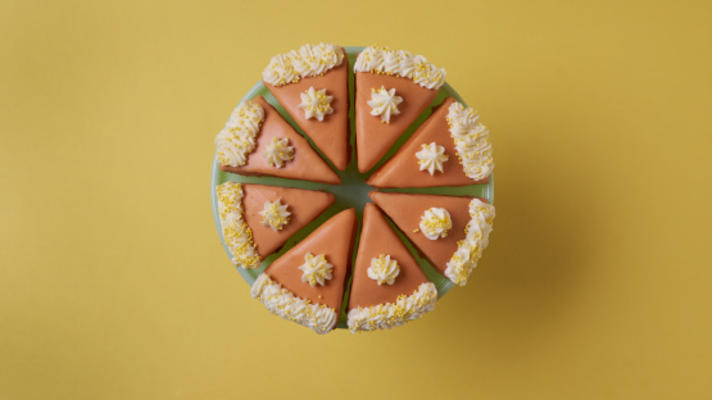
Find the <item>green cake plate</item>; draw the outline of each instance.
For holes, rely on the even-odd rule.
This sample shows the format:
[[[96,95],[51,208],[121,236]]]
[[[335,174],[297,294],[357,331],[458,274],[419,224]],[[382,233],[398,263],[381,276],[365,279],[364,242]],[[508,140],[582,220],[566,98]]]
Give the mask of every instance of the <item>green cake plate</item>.
[[[213,160],[210,186],[211,200],[214,219],[221,242],[230,260],[231,254],[224,241],[217,207],[216,186],[227,181],[242,183],[254,183],[326,191],[335,195],[336,202],[322,214],[287,240],[279,251],[265,258],[258,268],[248,270],[238,265],[236,269],[246,282],[251,286],[259,275],[273,261],[292,247],[333,215],[346,208],[356,208],[359,221],[362,215],[363,208],[369,200],[368,193],[375,189],[365,183],[367,177],[396,152],[401,146],[430,115],[433,107],[439,105],[447,96],[452,96],[462,103],[467,104],[452,87],[445,83],[439,90],[430,107],[425,110],[403,134],[374,168],[366,173],[359,173],[355,162],[354,91],[354,76],[352,67],[349,67],[349,82],[350,104],[349,112],[350,122],[350,142],[351,154],[350,161],[344,171],[338,171],[320,151],[260,81],[242,98],[241,102],[260,95],[278,111],[285,120],[293,126],[337,173],[342,181],[342,185],[332,185],[305,181],[263,176],[245,176],[221,171],[216,156]],[[494,173],[486,184],[451,187],[445,187],[394,189],[378,189],[382,191],[482,197],[494,205]],[[446,278],[426,259],[422,257],[405,235],[391,224],[413,255],[428,278],[436,285],[440,297],[447,293],[455,284]],[[349,278],[342,305],[338,328],[345,328],[345,308],[349,296],[350,282]],[[353,66],[357,55],[364,48],[359,46],[345,47],[349,62],[349,66]],[[357,245],[360,232],[360,225],[355,243]]]

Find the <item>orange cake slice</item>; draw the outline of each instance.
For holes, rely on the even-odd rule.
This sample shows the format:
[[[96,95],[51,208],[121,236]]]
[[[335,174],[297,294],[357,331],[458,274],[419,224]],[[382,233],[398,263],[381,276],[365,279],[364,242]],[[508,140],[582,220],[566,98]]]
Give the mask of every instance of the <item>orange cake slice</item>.
[[[216,138],[217,156],[221,170],[246,175],[266,175],[292,179],[299,179],[339,185],[340,179],[310,146],[306,139],[296,132],[264,98],[258,96],[253,100],[249,100],[242,103],[234,110],[226,125]]]
[[[407,51],[390,49],[383,47],[366,47],[358,56],[354,64],[355,80],[355,115],[357,158],[359,172],[367,172],[382,158],[390,147],[431,103],[445,80],[445,70],[436,67],[421,56],[415,56]]]
[[[307,237],[276,260],[260,275],[253,285],[251,291],[252,297],[258,299],[273,313],[308,327],[321,334],[326,333],[333,329],[338,319],[346,281],[356,228],[356,214],[354,209],[347,209],[329,219]]]
[[[390,159],[368,179],[367,184],[377,187],[416,187],[457,186],[486,183],[493,168],[492,147],[488,140],[489,135],[486,127],[480,123],[477,114],[470,108],[466,108],[453,97],[448,97],[418,129],[391,159]]]
[[[353,278],[348,306],[347,325],[352,332],[391,328],[421,317],[426,312],[433,310],[438,296],[435,285],[429,281],[418,265],[416,261],[396,234],[376,206],[368,202],[364,208],[362,231],[353,272]]]
[[[291,236],[317,217],[334,202],[334,196],[327,192],[253,184],[242,184],[234,182],[226,182],[217,186],[218,207],[223,238],[232,256],[233,261],[236,265],[249,269],[256,268],[263,258],[273,253]]]
[[[495,213],[494,207],[482,199],[465,197],[416,194],[371,192],[370,197],[394,222],[441,273],[458,285],[464,286],[471,272],[475,267],[487,245]]]
[[[265,85],[301,128],[333,164],[339,170],[345,169],[348,161],[348,115],[349,105],[348,82],[348,59],[343,48],[332,44],[321,43],[316,45],[307,44],[298,49],[274,56],[263,72],[263,81]]]

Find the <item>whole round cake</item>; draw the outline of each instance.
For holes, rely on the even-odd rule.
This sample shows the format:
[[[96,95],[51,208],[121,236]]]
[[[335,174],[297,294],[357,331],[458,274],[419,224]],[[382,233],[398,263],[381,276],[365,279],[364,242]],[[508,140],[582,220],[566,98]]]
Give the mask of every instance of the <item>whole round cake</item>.
[[[234,265],[251,286],[251,295],[273,313],[324,334],[340,326],[355,332],[390,328],[418,318],[434,308],[437,299],[455,285],[464,286],[487,246],[495,213],[493,202],[493,158],[488,129],[445,81],[445,70],[410,52],[378,46],[364,48],[312,43],[273,57],[262,72],[262,80],[240,102],[217,137],[211,187],[213,210],[222,242]]]

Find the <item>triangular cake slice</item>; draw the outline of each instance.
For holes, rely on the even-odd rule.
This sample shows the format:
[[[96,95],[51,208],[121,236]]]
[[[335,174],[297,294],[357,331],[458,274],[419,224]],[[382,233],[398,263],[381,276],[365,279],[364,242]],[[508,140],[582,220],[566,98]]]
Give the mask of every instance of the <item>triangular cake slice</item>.
[[[223,238],[232,256],[233,261],[236,265],[249,269],[256,268],[263,258],[275,252],[290,237],[327,209],[334,201],[334,196],[330,193],[302,189],[231,182],[226,182],[217,186],[218,207]]]
[[[335,45],[322,43],[315,45],[307,44],[298,49],[274,56],[263,72],[263,81],[265,85],[301,128],[339,171],[345,169],[348,161],[348,117],[349,105],[348,82],[348,59],[343,48]]]
[[[242,102],[233,112],[225,127],[216,137],[217,155],[221,170],[246,175],[266,175],[292,179],[306,180],[339,185],[340,179],[311,147],[305,138],[296,132],[264,98],[257,96],[254,100]]]
[[[487,245],[495,213],[494,207],[482,199],[465,197],[416,194],[371,192],[370,197],[393,221],[440,272],[456,284],[464,287],[471,272],[475,267]]]
[[[273,313],[308,327],[321,334],[331,331],[337,322],[343,297],[345,283],[348,275],[356,227],[356,214],[354,209],[348,209],[332,217],[295,246],[277,259],[260,275],[253,285],[251,291],[252,297],[258,299]]]
[[[438,296],[435,285],[428,280],[413,257],[376,206],[368,202],[364,210],[360,241],[354,266],[347,318],[347,325],[352,332],[391,328],[421,317],[426,312],[433,310]]]
[[[390,159],[368,179],[367,184],[377,187],[414,187],[459,186],[486,183],[493,168],[492,147],[488,140],[488,131],[478,120],[477,114],[471,108],[467,109],[453,97],[448,97],[416,131],[394,156]]]
[[[263,258],[273,253],[290,237],[327,209],[334,201],[334,195],[327,192],[293,188],[252,184],[244,184],[244,200],[245,220],[251,229],[258,254]]]
[[[360,172],[367,172],[385,155],[387,151],[404,132],[431,103],[445,80],[445,70],[436,67],[421,56],[415,56],[407,51],[390,49],[383,47],[366,47],[358,56],[354,64],[355,80],[355,113],[356,139],[358,168]]]

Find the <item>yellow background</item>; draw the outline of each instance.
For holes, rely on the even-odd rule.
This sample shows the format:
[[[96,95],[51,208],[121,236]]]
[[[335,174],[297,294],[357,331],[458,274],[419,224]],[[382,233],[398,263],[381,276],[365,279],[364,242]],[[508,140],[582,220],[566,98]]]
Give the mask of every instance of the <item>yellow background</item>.
[[[269,1],[60,2],[2,1],[0,19],[0,399],[118,399],[379,398],[598,399],[706,398],[711,396],[711,213],[712,9],[709,2],[534,1],[412,2],[384,1],[300,1],[289,7]],[[451,291],[432,314],[406,327],[383,333],[355,335],[340,330],[323,337],[273,316],[249,297],[247,285],[231,267],[217,238],[209,202],[209,179],[214,137],[239,99],[256,82],[271,54],[321,39],[347,45],[381,43],[418,52],[448,69],[448,80],[491,127],[497,162],[497,219],[491,245],[468,287]]]

